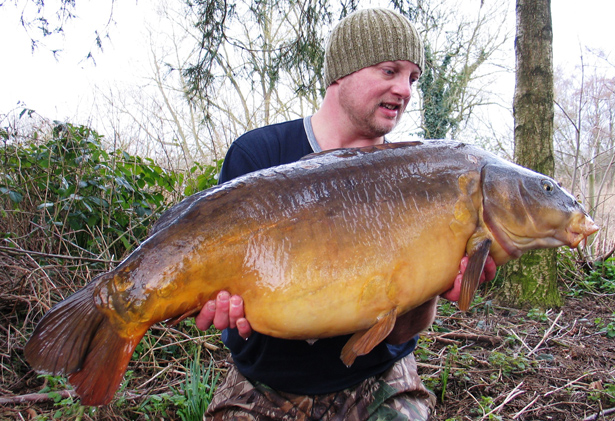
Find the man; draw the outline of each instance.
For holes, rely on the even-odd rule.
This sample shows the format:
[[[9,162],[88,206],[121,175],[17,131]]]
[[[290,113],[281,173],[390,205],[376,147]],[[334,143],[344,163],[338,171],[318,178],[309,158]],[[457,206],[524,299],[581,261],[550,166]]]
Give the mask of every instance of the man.
[[[231,351],[235,366],[231,367],[224,383],[220,386],[206,415],[206,419],[242,419],[251,420],[274,419],[398,419],[427,420],[435,404],[435,396],[421,384],[412,352],[416,346],[417,334],[433,322],[437,298],[399,317],[391,334],[367,355],[358,358],[351,367],[346,367],[338,357],[349,336],[321,339],[315,342],[283,340],[252,332],[249,322],[244,316],[242,299],[222,291],[215,301],[208,302],[197,317],[197,326],[204,330],[212,324],[224,330],[223,339]],[[327,88],[321,107],[313,116],[254,130],[238,138],[228,151],[219,181],[224,182],[252,171],[296,161],[308,154],[334,148],[366,146],[385,143],[385,136],[397,125],[410,100],[412,87],[424,68],[424,46],[416,30],[405,17],[387,9],[370,9],[358,11],[343,20],[332,30],[325,54],[325,81]],[[447,299],[458,300],[460,279],[458,275],[453,289],[444,294]],[[495,266],[490,259],[487,270],[487,278],[493,278]],[[464,271],[465,259],[460,266]]]

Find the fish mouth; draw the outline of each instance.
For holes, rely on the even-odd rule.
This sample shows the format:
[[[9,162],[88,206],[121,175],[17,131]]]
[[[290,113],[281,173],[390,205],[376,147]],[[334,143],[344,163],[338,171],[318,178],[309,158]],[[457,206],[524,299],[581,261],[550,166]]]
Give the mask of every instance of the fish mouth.
[[[582,217],[570,224],[570,225],[566,230],[565,235],[567,244],[572,248],[576,248],[582,241],[600,229],[588,215],[583,215]]]

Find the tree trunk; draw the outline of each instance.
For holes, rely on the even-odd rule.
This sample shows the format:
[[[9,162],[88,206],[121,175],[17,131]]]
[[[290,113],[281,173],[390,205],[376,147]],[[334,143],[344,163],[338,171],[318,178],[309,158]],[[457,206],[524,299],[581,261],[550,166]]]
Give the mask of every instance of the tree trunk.
[[[515,125],[514,131],[515,149],[515,160],[518,164],[550,176],[554,173],[553,135],[554,131],[554,101],[552,47],[553,38],[550,0],[516,0],[517,28],[515,40],[516,68],[516,85],[513,105]],[[500,300],[509,306],[550,308],[560,306],[562,302],[557,283],[556,262],[556,250],[541,250],[528,253],[517,260],[509,263],[504,270],[504,283],[500,291]]]

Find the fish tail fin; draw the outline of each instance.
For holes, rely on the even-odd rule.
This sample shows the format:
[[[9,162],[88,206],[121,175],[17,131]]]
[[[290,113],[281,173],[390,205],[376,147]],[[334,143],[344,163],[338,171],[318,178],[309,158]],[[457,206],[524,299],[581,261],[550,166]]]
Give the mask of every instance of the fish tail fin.
[[[463,311],[467,311],[469,308],[480,282],[480,277],[483,271],[485,263],[489,253],[492,240],[486,239],[480,243],[474,253],[470,256],[469,261],[462,279],[460,297],[458,302],[459,308]]]
[[[139,335],[128,337],[121,337],[116,331],[109,320],[105,318],[100,325],[89,346],[87,355],[80,369],[69,374],[69,382],[74,386],[75,390],[80,397],[82,405],[95,406],[108,404],[119,387],[135,349],[145,333],[146,329]]]
[[[120,383],[134,349],[144,333],[127,338],[121,337],[110,321],[96,306],[93,299],[94,288],[99,283],[95,280],[65,300],[59,303],[50,310],[37,325],[24,350],[26,359],[33,369],[39,372],[55,375],[64,374],[69,375],[69,381],[74,386],[84,405],[101,405],[109,402]]]

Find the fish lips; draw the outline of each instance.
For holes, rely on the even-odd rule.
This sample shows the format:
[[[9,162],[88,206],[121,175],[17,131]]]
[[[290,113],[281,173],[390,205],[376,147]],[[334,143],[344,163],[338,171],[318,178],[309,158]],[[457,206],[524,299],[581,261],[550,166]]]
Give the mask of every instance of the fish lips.
[[[585,239],[599,230],[599,226],[595,223],[589,215],[584,214],[576,216],[576,220],[573,220],[566,231],[566,239],[567,243],[570,247],[575,248]]]

